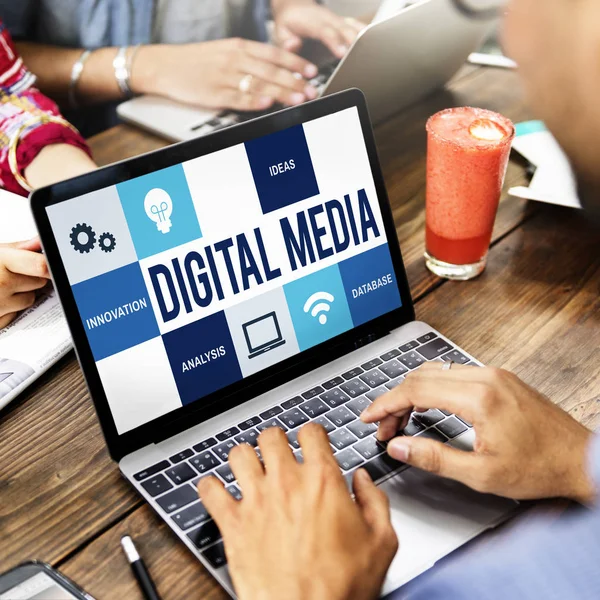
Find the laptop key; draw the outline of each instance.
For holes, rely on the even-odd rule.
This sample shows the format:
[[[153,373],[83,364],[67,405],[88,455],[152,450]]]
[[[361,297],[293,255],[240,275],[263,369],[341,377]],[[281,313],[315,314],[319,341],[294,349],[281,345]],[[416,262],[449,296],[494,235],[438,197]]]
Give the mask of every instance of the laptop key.
[[[230,468],[229,464],[224,464],[216,469],[217,474],[222,478],[225,483],[232,483],[235,481],[235,477]]]
[[[300,445],[297,438],[299,432],[299,428],[294,430],[290,431],[287,432],[288,443],[295,449],[299,449]]]
[[[174,464],[181,462],[187,458],[188,458],[194,454],[193,450],[191,449],[186,449],[170,457],[169,460]]]
[[[419,437],[430,439],[443,443],[445,443],[448,441],[447,438],[434,428],[431,428],[419,434]]]
[[[433,333],[434,332],[430,332],[416,339],[419,343],[424,344],[438,337],[437,334]]]
[[[405,379],[402,375],[401,377],[392,380],[385,384],[385,386],[388,390],[392,390],[393,389],[402,383]]]
[[[264,420],[268,420],[271,419],[284,411],[283,410],[280,406],[275,406],[268,410],[259,414],[260,418]]]
[[[319,417],[313,420],[313,422],[318,424],[322,426],[324,428],[327,433],[330,433],[336,429],[335,425],[332,424],[327,418],[323,416],[319,416]]]
[[[191,459],[190,458],[190,463],[194,466],[199,473],[204,473],[219,465],[221,461],[215,457],[213,453],[209,451],[207,451],[197,455]]]
[[[362,370],[360,367],[356,367],[342,374],[342,376],[345,380],[349,380],[354,378],[363,373],[363,368]]]
[[[410,352],[403,355],[398,359],[409,369],[414,369],[420,366],[425,362],[424,358],[415,352]]]
[[[390,380],[382,372],[377,369],[374,369],[360,376],[360,380],[361,380],[372,388],[375,388]]]
[[[343,405],[339,407],[331,410],[325,415],[332,423],[338,427],[341,427],[352,421],[356,419],[356,415]]]
[[[321,386],[317,386],[301,394],[304,399],[308,400],[313,398],[322,393],[324,390]]]
[[[248,419],[243,422],[238,424],[239,429],[243,431],[245,431],[256,425],[261,422],[261,418],[259,416],[255,416]]]
[[[399,347],[399,350],[403,353],[409,352],[410,351],[417,347],[418,347],[419,343],[415,341],[411,341]]]
[[[390,379],[394,379],[398,377],[407,373],[408,369],[397,360],[391,360],[378,368]]]
[[[413,436],[425,429],[425,426],[419,421],[413,418],[411,418],[406,426],[403,431],[403,434],[407,436]]]
[[[437,409],[446,416],[451,416],[452,413],[449,411],[442,409]]]
[[[242,498],[242,493],[240,489],[235,485],[231,485],[225,488],[236,500],[241,500]]]
[[[371,436],[354,445],[353,449],[360,453],[364,459],[368,460],[383,453],[385,451],[385,447],[378,442],[374,436]]]
[[[347,471],[355,468],[360,465],[364,462],[362,458],[355,452],[351,448],[347,448],[347,449],[340,452],[335,455],[335,458],[338,464],[343,471]]]
[[[394,349],[380,356],[381,360],[385,362],[389,361],[396,357],[400,355],[400,354],[399,350]]]
[[[349,396],[353,398],[361,395],[370,390],[369,386],[357,378],[358,379],[352,379],[339,387]]]
[[[177,465],[165,471],[166,475],[177,485],[184,483],[195,477],[196,473],[189,464],[186,462]]]
[[[243,432],[234,438],[237,443],[240,444],[246,443],[254,447],[257,445],[258,436],[258,432],[254,429],[250,429]]]
[[[304,461],[303,455],[301,450],[298,450],[294,452],[294,456],[296,459],[298,463],[302,464]]]
[[[345,429],[339,429],[329,434],[329,439],[331,444],[338,450],[342,450],[357,441],[357,438]]]
[[[223,566],[227,564],[227,560],[224,548],[223,542],[220,542],[207,549],[202,553],[203,555],[213,568],[218,568]]]
[[[287,401],[286,401],[281,404],[281,407],[286,410],[290,409],[304,402],[304,400],[301,396],[297,396]]]
[[[202,502],[198,502],[172,516],[171,519],[178,525],[180,529],[185,530],[192,528],[209,519],[208,513]],[[196,500],[198,499],[198,495],[196,493]]]
[[[195,488],[188,484],[179,487],[168,493],[158,498],[157,502],[162,509],[168,513],[170,513],[198,500],[198,493]]]
[[[278,427],[284,431],[287,431],[287,427],[281,423],[278,419],[274,418],[267,420],[257,426],[257,431],[261,432],[268,428],[273,427]]]
[[[432,360],[454,349],[452,345],[440,338],[437,338],[432,341],[428,343],[417,348],[417,352],[419,353],[427,359]]]
[[[353,399],[346,403],[347,407],[358,416],[371,404],[370,400],[364,396],[360,396]]]
[[[309,418],[298,408],[294,408],[280,415],[279,418],[281,421],[291,429],[293,429],[309,421]]]
[[[347,425],[348,430],[353,434],[359,439],[363,439],[377,431],[377,426],[374,424],[370,424],[364,423],[359,420],[355,421]]]
[[[208,438],[208,439],[201,442],[200,443],[193,446],[193,450],[196,452],[202,452],[208,449],[217,444],[217,440],[214,438]]]
[[[220,532],[216,524],[213,520],[210,520],[188,534],[189,539],[191,540],[198,549],[202,549],[211,544],[217,541],[221,538]]]
[[[456,437],[467,430],[467,426],[458,419],[454,417],[451,417],[437,424],[436,427],[438,429],[446,436],[451,439]]]
[[[328,404],[331,408],[335,408],[345,403],[350,399],[348,395],[344,393],[341,389],[336,388],[321,394],[320,398]]]
[[[434,425],[444,419],[444,415],[440,411],[432,409],[422,413],[415,413],[415,418],[425,425],[426,427],[430,427]]]
[[[227,461],[230,451],[238,444],[233,440],[229,440],[213,448],[213,452],[223,461]]]
[[[163,474],[159,474],[151,479],[145,481],[141,484],[143,488],[151,497],[155,497],[164,492],[167,491],[173,487],[173,484],[169,481],[166,478]]]
[[[457,350],[455,349],[442,356],[442,359],[447,362],[452,361],[456,363],[463,364],[467,364],[471,361],[469,358]]]
[[[380,365],[384,362],[379,358],[375,358],[361,365],[361,368],[366,371],[373,369],[379,365]]]
[[[240,433],[239,429],[236,427],[232,427],[216,435],[217,440],[222,442]]]
[[[331,379],[321,384],[321,385],[325,390],[329,390],[343,383],[344,383],[344,379],[341,377],[335,377]]]
[[[379,397],[385,394],[389,391],[387,388],[383,387],[379,387],[366,393],[365,395],[369,400],[373,401],[377,399]]]
[[[170,466],[169,462],[166,460],[164,460],[151,466],[137,473],[133,476],[136,481],[141,481],[150,477],[161,471],[162,471]]]
[[[315,398],[302,404],[299,408],[311,419],[319,416],[327,412],[329,408],[320,398]]]

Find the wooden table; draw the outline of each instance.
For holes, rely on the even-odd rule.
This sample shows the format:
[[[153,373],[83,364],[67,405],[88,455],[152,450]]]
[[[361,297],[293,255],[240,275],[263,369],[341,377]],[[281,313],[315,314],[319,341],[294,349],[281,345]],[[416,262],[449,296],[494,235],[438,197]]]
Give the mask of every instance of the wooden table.
[[[517,122],[532,116],[523,104],[516,75],[510,71],[466,67],[445,90],[394,117],[376,130],[377,143],[418,316],[487,363],[511,369],[591,428],[599,422],[600,402],[600,257],[598,236],[577,211],[532,204],[504,196],[499,210],[486,272],[476,280],[464,283],[442,281],[429,273],[423,264],[424,228],[425,120],[437,110],[454,105],[472,105],[498,110]],[[58,567],[97,598],[141,598],[118,544],[124,531],[133,534],[164,599],[222,598],[226,595],[191,554],[121,478],[116,465],[110,461],[78,364],[72,352],[0,415],[0,570],[6,569],[24,560],[37,557]],[[98,162],[105,164],[164,146],[165,141],[123,125],[101,134],[90,140]],[[525,183],[524,167],[513,160],[509,167],[506,187]]]

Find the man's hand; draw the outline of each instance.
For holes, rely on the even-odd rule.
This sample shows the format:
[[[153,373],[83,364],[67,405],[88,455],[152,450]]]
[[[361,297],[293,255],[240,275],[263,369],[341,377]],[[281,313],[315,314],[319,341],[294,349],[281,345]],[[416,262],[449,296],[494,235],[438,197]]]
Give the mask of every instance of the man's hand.
[[[238,597],[243,600],[308,599],[312,600],[373,599],[377,597],[389,566],[397,550],[397,540],[390,521],[389,505],[385,494],[375,486],[365,471],[359,469],[354,476],[355,503],[352,499],[332,453],[327,435],[321,425],[309,424],[298,433],[305,463],[299,464],[289,448],[286,436],[279,428],[273,427],[262,433],[258,440],[264,463],[264,469],[251,445],[243,444],[233,449],[229,456],[229,463],[243,494],[242,501],[236,501],[214,477],[202,478],[198,485],[200,496],[222,533],[230,572]]]
[[[317,91],[306,81],[318,73],[317,67],[304,59],[286,50],[258,42],[232,38],[223,40],[183,45],[156,45],[142,46],[137,54],[132,73],[132,86],[136,92],[166,96],[184,103],[219,109],[225,108],[239,110],[264,110],[276,102],[288,105],[295,105],[316,97]],[[240,91],[240,80],[251,74],[249,89]]]
[[[38,238],[29,241],[11,244],[0,244],[0,328],[4,327],[14,320],[19,312],[28,308],[35,302],[36,296],[35,291],[44,287],[48,282],[49,274],[46,261],[42,254],[39,240]]]
[[[344,18],[339,16],[326,7],[318,5],[312,0],[280,0],[273,3],[273,8],[275,27],[275,40],[281,47],[293,52],[298,52],[302,45],[302,38],[312,38],[321,41],[338,59],[343,57],[365,25],[353,18]]]
[[[387,451],[393,458],[434,473],[463,482],[475,490],[518,499],[533,499],[562,496],[586,503],[594,501],[595,491],[587,473],[587,450],[592,433],[546,398],[522,382],[518,377],[504,370],[455,365],[449,370],[442,371],[439,363],[425,365],[409,375],[403,383],[378,399],[362,413],[361,419],[369,423],[380,421],[378,436],[381,441],[390,440]],[[403,429],[412,410],[426,410],[430,408],[446,409],[473,423],[476,434],[475,452],[465,452],[422,437],[394,437],[397,431]]]

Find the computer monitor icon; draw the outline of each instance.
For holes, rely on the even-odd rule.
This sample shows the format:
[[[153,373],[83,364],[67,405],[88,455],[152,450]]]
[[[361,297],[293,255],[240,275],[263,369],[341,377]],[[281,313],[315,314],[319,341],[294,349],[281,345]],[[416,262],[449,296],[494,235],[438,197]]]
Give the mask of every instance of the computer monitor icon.
[[[286,343],[282,335],[276,313],[273,311],[245,323],[242,326],[249,353],[248,359],[251,359],[264,353],[274,349]]]

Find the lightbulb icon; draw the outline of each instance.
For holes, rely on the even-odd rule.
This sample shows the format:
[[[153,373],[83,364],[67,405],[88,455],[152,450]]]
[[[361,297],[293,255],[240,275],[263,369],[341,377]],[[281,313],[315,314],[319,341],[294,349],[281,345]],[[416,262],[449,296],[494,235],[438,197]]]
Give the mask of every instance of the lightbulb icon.
[[[167,192],[160,188],[153,188],[146,194],[144,202],[144,208],[147,215],[152,221],[156,223],[157,230],[164,234],[168,233],[172,227],[172,223],[170,217],[172,213],[173,205],[171,198]]]

